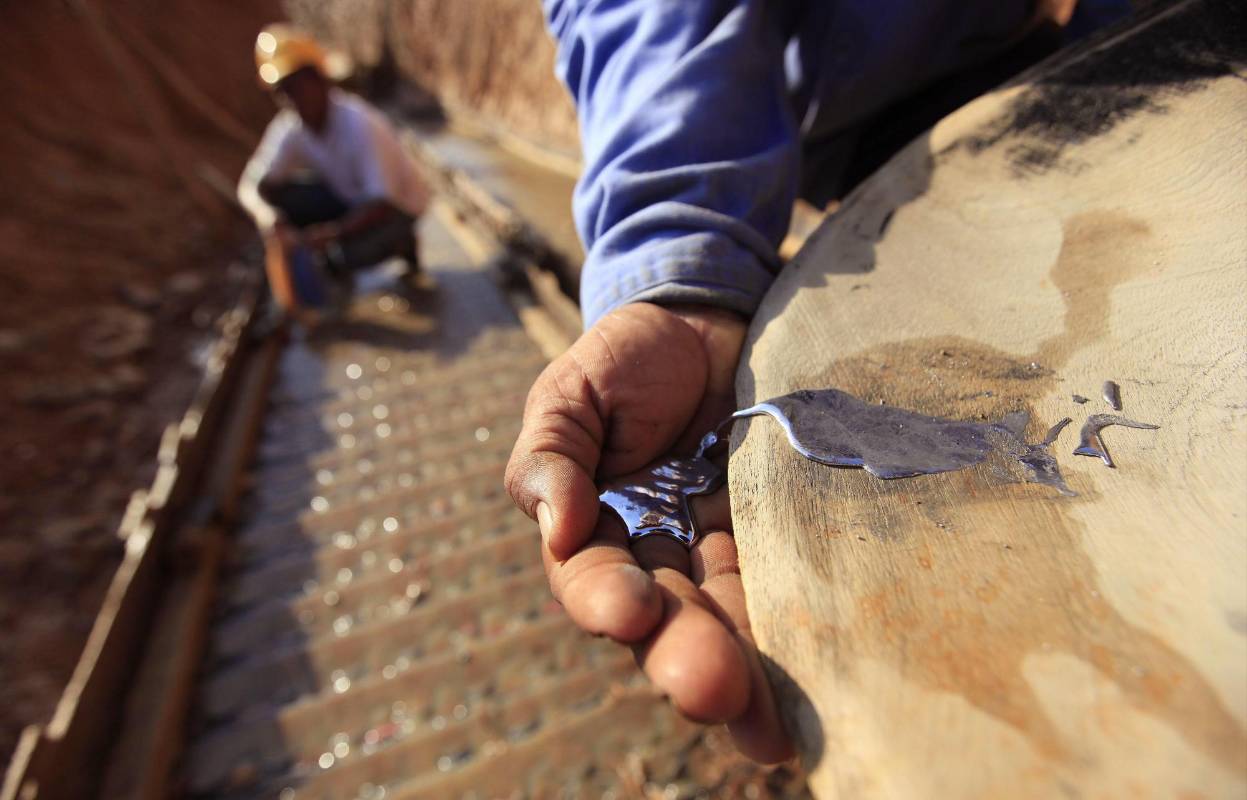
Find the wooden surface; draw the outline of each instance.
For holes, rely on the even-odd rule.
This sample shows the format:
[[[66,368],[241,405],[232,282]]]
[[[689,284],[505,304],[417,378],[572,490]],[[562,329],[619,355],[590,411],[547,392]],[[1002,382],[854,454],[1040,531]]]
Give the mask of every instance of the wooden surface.
[[[1232,4],[1186,2],[1104,47],[1089,47],[953,114],[860,187],[779,278],[756,318],[738,382],[741,406],[801,388],[837,387],[864,399],[940,416],[997,419],[1013,409],[1030,411],[1029,442],[1066,415],[1075,420],[1053,447],[1074,498],[1037,484],[1013,482],[992,462],[961,472],[892,481],[807,462],[791,451],[774,421],[762,417],[737,426],[730,472],[733,512],[754,629],[820,797],[1244,797],[1247,793],[1247,88]],[[1099,393],[1106,378],[1121,384],[1125,416],[1162,426],[1158,432],[1109,427],[1103,434],[1119,468],[1073,454],[1080,424],[1092,413],[1110,412]]]

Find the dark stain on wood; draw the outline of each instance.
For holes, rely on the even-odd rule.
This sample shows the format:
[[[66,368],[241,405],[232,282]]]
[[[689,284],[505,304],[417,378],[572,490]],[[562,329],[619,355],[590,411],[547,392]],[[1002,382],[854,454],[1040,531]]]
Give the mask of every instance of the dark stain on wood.
[[[885,663],[910,682],[934,690],[953,693],[1023,734],[1049,758],[1074,761],[1081,746],[1064,738],[1047,714],[1024,672],[1027,657],[1066,653],[1088,664],[1116,686],[1134,707],[1163,721],[1196,748],[1239,774],[1247,774],[1247,734],[1195,666],[1161,639],[1129,622],[1103,597],[1096,568],[1081,544],[1089,533],[1036,485],[1001,485],[985,468],[892,482],[877,481],[858,471],[833,473],[788,451],[773,426],[764,440],[776,453],[771,474],[759,476],[759,485],[770,487],[769,504],[789,504],[797,513],[799,537],[775,545],[793,549],[792,558],[806,565],[824,586],[852,581],[855,608],[824,606],[829,612],[804,624],[802,637],[813,636],[822,654],[834,653],[838,671],[849,672],[870,660]],[[800,621],[776,618],[765,620],[767,640],[787,638],[781,629]],[[891,552],[883,561],[875,549],[856,544],[859,531]],[[1001,523],[988,529],[981,522],[983,505],[990,504]],[[733,503],[748,502],[753,493],[734,495]]]
[[[1154,21],[1144,23],[1120,46],[1101,48],[1102,43],[1121,34],[1114,28],[1057,56],[1064,64],[1041,73],[1009,106],[1004,115],[977,133],[952,144],[949,149],[964,149],[976,154],[1000,146],[1008,148],[1008,157],[1019,177],[1042,174],[1055,168],[1076,172],[1088,166],[1070,155],[1080,144],[1105,134],[1140,113],[1166,114],[1168,99],[1198,90],[1212,79],[1241,71],[1247,64],[1247,12],[1240,0],[1189,0],[1178,8],[1158,2]]]

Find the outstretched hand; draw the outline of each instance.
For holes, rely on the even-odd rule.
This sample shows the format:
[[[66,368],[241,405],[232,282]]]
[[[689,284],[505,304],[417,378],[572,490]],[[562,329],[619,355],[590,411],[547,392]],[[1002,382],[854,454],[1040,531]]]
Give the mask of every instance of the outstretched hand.
[[[595,480],[629,475],[665,455],[692,453],[700,437],[734,410],[734,378],[747,326],[733,313],[706,307],[666,307],[634,302],[603,317],[540,375],[529,394],[522,429],[506,470],[507,489],[519,507],[540,524],[547,573],[553,593],[581,629],[632,645],[645,672],[683,714],[702,722],[725,722],[743,753],[759,761],[776,762],[793,754],[781,725],[750,633],[726,490],[693,505],[703,535],[691,550],[662,535],[629,542],[622,524],[610,514],[601,514]]]

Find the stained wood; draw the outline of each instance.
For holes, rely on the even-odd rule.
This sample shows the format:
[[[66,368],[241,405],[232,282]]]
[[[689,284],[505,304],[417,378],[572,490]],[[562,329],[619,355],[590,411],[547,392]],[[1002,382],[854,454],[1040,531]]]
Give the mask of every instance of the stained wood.
[[[836,387],[862,398],[941,416],[989,420],[1020,409],[1031,413],[1030,442],[1066,415],[1075,420],[1053,447],[1075,498],[1015,478],[994,462],[959,472],[892,481],[807,462],[791,450],[775,422],[762,417],[737,426],[730,472],[733,512],[753,627],[819,797],[1240,797],[1247,793],[1247,107],[1241,12],[1231,3],[1189,2],[1170,7],[1131,30],[1068,55],[951,115],[858,188],[781,275],[755,320],[737,384],[741,406],[801,388]],[[1125,417],[1161,425],[1157,432],[1110,427],[1103,433],[1118,468],[1072,454],[1083,419],[1110,410],[1099,397],[1106,378],[1120,383]]]

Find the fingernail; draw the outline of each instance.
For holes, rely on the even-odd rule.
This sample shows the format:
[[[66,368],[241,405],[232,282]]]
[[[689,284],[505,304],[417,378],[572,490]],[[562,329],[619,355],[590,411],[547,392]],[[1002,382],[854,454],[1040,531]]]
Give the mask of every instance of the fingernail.
[[[548,505],[544,502],[539,502],[536,511],[541,536],[544,542],[548,545],[553,525],[552,515]]]

